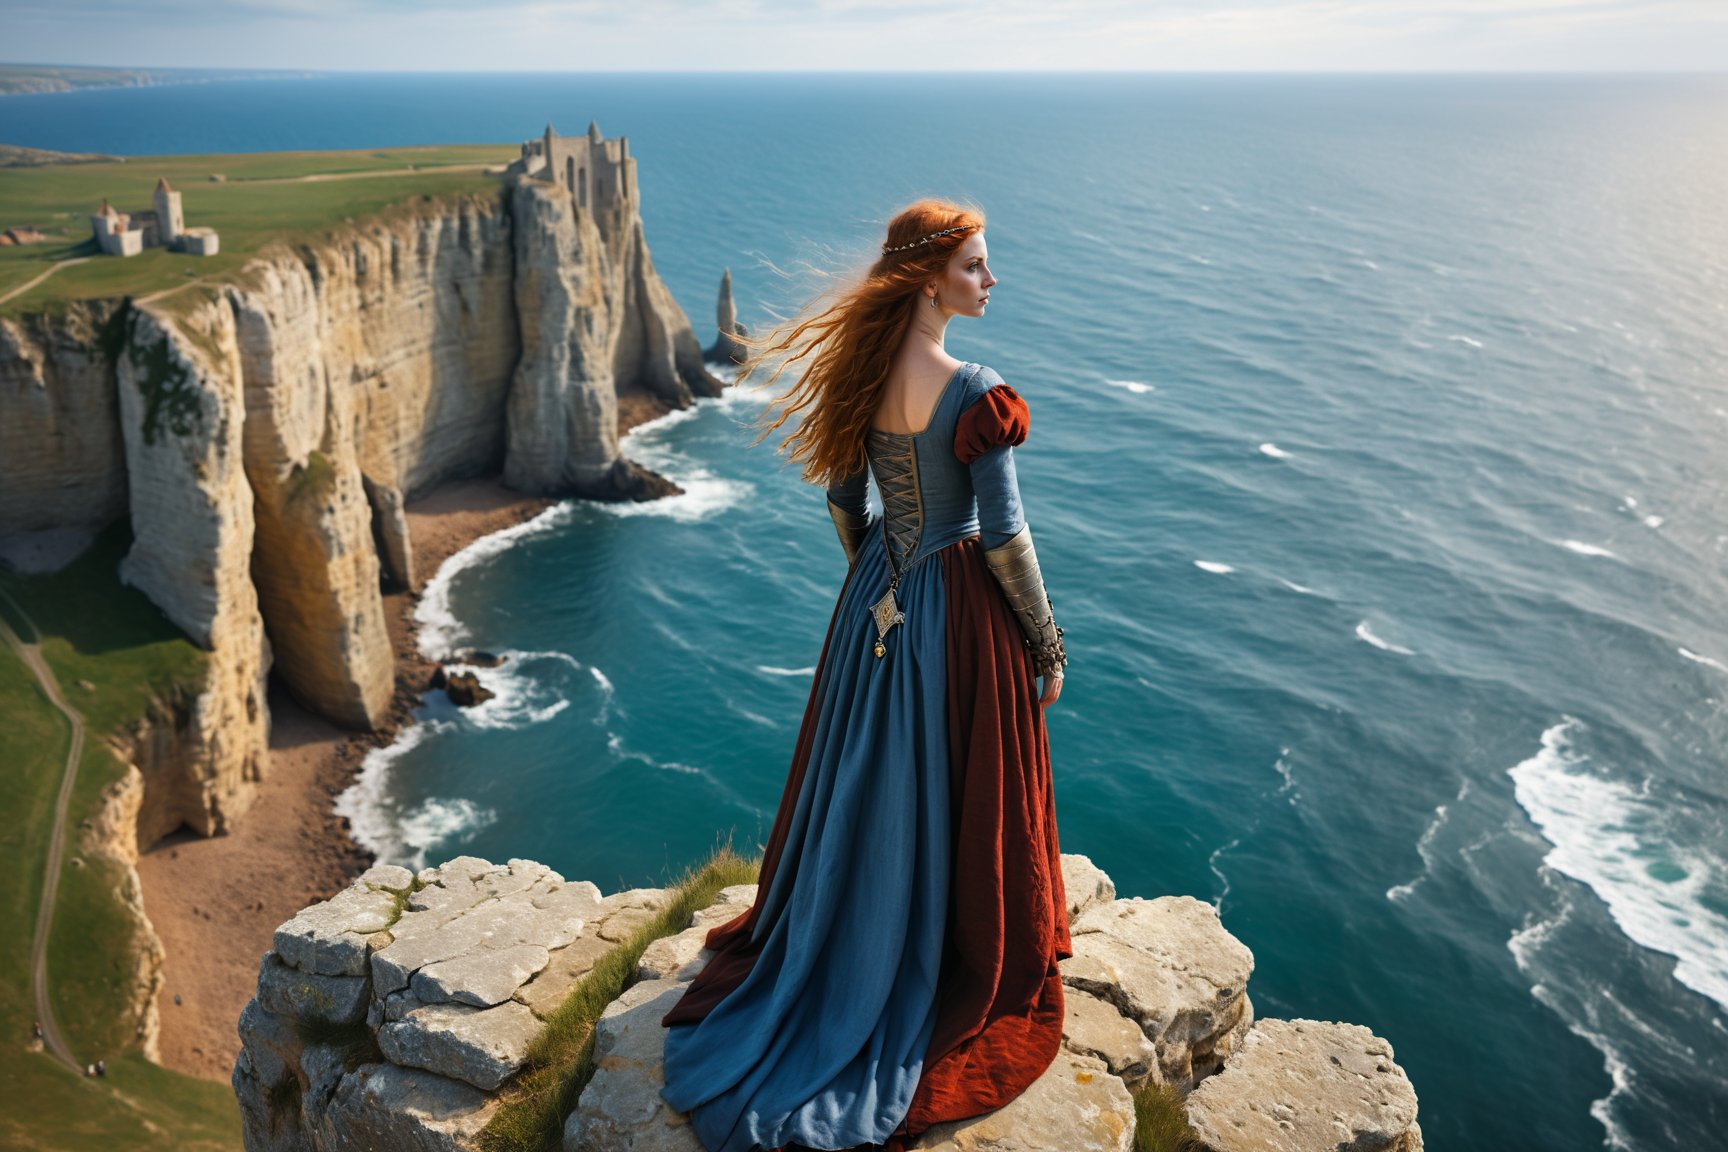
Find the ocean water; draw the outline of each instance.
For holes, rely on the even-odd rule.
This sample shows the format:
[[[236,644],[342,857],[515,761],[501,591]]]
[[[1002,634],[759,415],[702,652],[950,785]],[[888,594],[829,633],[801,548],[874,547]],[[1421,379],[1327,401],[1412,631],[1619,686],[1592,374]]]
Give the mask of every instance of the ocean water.
[[[1259,1015],[1356,1021],[1387,1039],[1418,1089],[1423,1132],[1433,1151],[1720,1148],[1728,1110],[1728,400],[1728,82],[1719,77],[667,76],[341,77],[0,99],[0,141],[41,147],[136,154],[519,140],[544,126],[629,135],[655,264],[708,343],[720,270],[732,268],[742,319],[755,326],[815,290],[808,269],[865,262],[889,214],[919,194],[970,196],[987,209],[995,287],[989,316],[950,324],[948,350],[994,367],[1030,401],[1034,429],[1019,453],[1022,493],[1073,660],[1062,700],[1048,714],[1063,849],[1092,856],[1128,895],[1191,894],[1211,901],[1256,957],[1250,992]],[[366,840],[389,860],[529,856],[609,889],[664,881],[727,836],[749,851],[767,836],[844,564],[820,494],[752,436],[764,396],[743,392],[670,416],[631,435],[628,453],[685,485],[687,496],[629,508],[573,502],[455,559],[427,590],[423,639],[436,653],[471,644],[509,653],[492,702],[466,714],[429,695],[419,724],[342,800]]]

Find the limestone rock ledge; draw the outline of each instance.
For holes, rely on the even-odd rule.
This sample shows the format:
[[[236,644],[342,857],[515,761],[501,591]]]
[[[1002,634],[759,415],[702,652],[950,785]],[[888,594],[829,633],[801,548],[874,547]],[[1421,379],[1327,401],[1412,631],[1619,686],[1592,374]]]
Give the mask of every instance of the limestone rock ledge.
[[[633,889],[605,896],[591,883],[570,883],[541,864],[515,858],[501,865],[465,855],[416,874],[387,864],[373,867],[343,892],[282,924],[261,965],[258,993],[239,1021],[243,1048],[233,1071],[248,1150],[474,1149],[545,1021],[600,958],[667,903],[664,889]],[[1187,897],[1116,898],[1112,881],[1084,856],[1063,855],[1074,956],[1062,963],[1067,1015],[1063,1049],[1038,1081],[1004,1108],[924,1132],[915,1148],[943,1152],[1129,1152],[1134,1145],[1134,1090],[1150,1082],[1170,1084],[1184,1097],[1194,1127],[1216,1152],[1333,1150],[1421,1152],[1415,1093],[1386,1043],[1355,1024],[1254,1019],[1246,988],[1253,956],[1223,928],[1210,904]],[[595,1072],[564,1123],[565,1152],[703,1152],[686,1116],[672,1112],[660,1097],[664,1015],[712,955],[702,944],[707,931],[752,906],[756,885],[727,887],[681,931],[654,941],[640,956],[633,982],[605,1009],[595,1032]]]

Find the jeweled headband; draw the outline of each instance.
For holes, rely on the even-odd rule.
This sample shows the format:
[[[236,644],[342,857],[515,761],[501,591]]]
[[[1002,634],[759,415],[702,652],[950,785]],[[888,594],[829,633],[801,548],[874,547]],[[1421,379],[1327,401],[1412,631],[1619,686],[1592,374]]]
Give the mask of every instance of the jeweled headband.
[[[912,242],[902,245],[892,247],[885,245],[881,248],[884,255],[894,252],[907,250],[911,248],[926,244],[935,239],[942,236],[979,227],[975,225],[962,225],[932,233]]]

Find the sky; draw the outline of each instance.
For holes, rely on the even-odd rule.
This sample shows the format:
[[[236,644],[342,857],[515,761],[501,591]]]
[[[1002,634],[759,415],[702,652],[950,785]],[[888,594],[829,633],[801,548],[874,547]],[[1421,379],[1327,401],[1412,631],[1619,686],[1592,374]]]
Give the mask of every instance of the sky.
[[[399,71],[999,71],[1003,70],[1298,71],[1718,71],[1728,68],[1728,0],[973,0],[491,0],[487,2],[384,0],[0,0],[5,62],[116,66]]]

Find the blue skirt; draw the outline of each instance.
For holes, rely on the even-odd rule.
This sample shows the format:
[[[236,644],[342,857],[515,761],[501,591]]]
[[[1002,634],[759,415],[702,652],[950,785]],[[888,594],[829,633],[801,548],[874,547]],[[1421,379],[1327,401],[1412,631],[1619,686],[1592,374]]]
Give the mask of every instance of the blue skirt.
[[[662,1099],[685,1114],[708,1152],[751,1152],[795,1143],[816,1149],[847,1149],[886,1142],[907,1116],[935,1025],[952,864],[947,697],[946,604],[940,550],[923,556],[905,572],[894,593],[906,620],[888,631],[883,658],[873,654],[877,633],[870,607],[888,588],[890,573],[879,523],[873,519],[840,595],[817,669],[806,714],[810,750],[786,838],[750,939],[762,948],[748,976],[698,1022],[667,1027]]]

